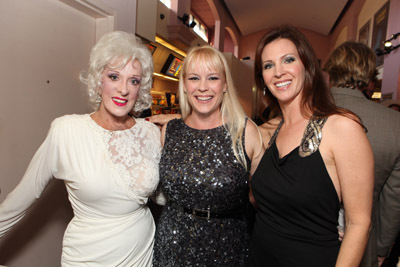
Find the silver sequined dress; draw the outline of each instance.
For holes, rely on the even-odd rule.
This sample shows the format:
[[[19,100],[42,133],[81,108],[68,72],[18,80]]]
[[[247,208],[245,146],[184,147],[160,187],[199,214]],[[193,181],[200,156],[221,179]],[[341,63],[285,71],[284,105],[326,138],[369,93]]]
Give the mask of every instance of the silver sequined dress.
[[[187,208],[210,209],[211,213],[216,212],[224,212],[241,208],[245,209],[248,205],[248,173],[235,158],[231,145],[230,135],[223,126],[207,130],[199,130],[188,127],[181,119],[169,121],[167,128],[164,148],[160,163],[160,180],[161,186],[168,199],[157,225],[154,256],[154,266],[170,267],[187,266],[244,266],[247,258],[249,237],[248,223],[244,215],[240,218],[213,218],[209,219],[199,218],[178,209],[176,205]],[[246,154],[247,164],[251,164]]]

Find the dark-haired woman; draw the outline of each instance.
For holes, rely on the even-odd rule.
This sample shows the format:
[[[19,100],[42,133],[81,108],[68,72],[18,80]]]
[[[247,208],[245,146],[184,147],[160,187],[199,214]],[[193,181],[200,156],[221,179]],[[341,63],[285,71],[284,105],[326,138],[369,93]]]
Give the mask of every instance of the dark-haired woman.
[[[358,266],[367,241],[371,214],[373,183],[373,158],[371,148],[358,117],[350,111],[338,108],[334,104],[311,46],[304,36],[295,27],[281,26],[270,31],[261,40],[256,49],[255,74],[256,82],[259,88],[266,91],[267,101],[272,112],[278,112],[281,116],[273,120],[279,123],[273,135],[269,138],[270,123],[260,127],[264,135],[264,140],[268,140],[266,152],[253,176],[251,184],[258,210],[251,243],[249,266],[271,266],[275,267],[312,266]],[[342,204],[345,208],[346,234],[342,242],[338,241],[338,213]]]

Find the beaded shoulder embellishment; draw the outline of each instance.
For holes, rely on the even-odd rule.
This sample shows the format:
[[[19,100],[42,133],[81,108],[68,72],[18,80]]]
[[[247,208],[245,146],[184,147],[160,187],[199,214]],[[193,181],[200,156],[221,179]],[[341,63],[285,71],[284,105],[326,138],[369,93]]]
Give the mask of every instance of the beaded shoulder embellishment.
[[[268,144],[268,147],[272,146],[271,145],[275,140],[277,136],[284,121],[283,118],[282,119],[278,125]]]
[[[324,118],[316,118],[312,117],[309,122],[304,133],[301,143],[299,147],[299,154],[301,157],[305,157],[310,155],[318,150],[320,143],[322,139],[322,129],[327,119],[326,117]]]
[[[302,157],[306,157],[312,154],[317,151],[321,142],[322,138],[322,129],[327,119],[328,118],[318,118],[312,117],[309,121],[307,125],[300,144],[299,149],[299,155]],[[282,119],[270,140],[268,144],[268,147],[274,142],[278,134],[283,123],[283,119]]]

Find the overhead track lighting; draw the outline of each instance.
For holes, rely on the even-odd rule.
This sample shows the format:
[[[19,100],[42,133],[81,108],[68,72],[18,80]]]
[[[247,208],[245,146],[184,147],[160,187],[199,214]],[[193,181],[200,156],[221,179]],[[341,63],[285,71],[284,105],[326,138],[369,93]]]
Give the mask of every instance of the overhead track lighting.
[[[183,24],[187,25],[187,21],[189,20],[189,15],[186,13],[184,13],[182,17],[179,17],[178,15],[178,19],[182,21]]]
[[[194,28],[197,24],[194,20],[189,24],[190,29],[191,28]]]
[[[181,20],[184,25],[191,28],[193,28],[198,24],[194,21],[194,17],[192,21],[192,22],[189,23],[189,21],[190,15],[189,15],[186,13],[184,13],[182,17],[179,17],[178,15],[178,19]]]

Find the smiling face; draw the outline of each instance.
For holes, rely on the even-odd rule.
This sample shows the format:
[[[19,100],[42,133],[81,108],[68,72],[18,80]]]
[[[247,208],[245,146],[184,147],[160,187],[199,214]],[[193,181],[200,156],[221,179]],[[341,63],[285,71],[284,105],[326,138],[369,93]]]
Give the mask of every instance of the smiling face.
[[[142,77],[142,69],[140,63],[136,60],[130,61],[122,68],[111,68],[107,66],[102,73],[102,81],[101,79],[102,86],[101,93],[102,101],[99,108],[99,112],[104,119],[119,120],[128,116],[128,114],[133,108],[136,102]]]
[[[226,83],[224,75],[215,69],[211,69],[204,65],[200,64],[193,64],[191,68],[188,68],[184,78],[184,89],[187,96],[187,99],[192,109],[192,114],[203,117],[209,117],[211,116],[220,121],[221,116],[220,109],[224,94],[226,91]]]
[[[304,85],[305,73],[305,69],[297,50],[293,42],[287,39],[278,39],[265,46],[261,54],[262,68],[262,74],[264,82],[270,91],[277,99],[280,105],[290,103],[295,100],[300,102],[301,95]]]

